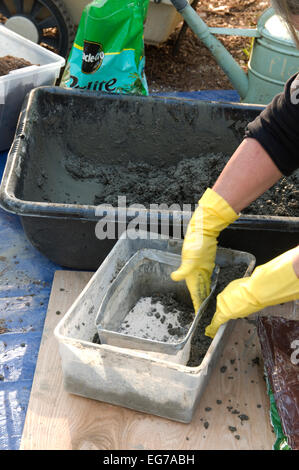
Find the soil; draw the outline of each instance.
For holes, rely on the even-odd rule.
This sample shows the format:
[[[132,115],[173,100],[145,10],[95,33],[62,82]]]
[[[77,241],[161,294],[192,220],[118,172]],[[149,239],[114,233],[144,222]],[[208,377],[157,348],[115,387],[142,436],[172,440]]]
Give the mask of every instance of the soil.
[[[93,174],[98,180],[100,190],[94,199],[94,204],[98,205],[106,203],[118,207],[118,196],[126,196],[126,202],[128,206],[138,203],[148,208],[151,203],[172,205],[177,204],[182,208],[184,204],[195,205],[203,194],[207,187],[212,187],[224,167],[230,156],[221,153],[200,155],[196,158],[182,160],[177,165],[165,167],[159,167],[146,163],[131,163],[127,165],[101,166],[94,168],[92,164],[84,159],[69,159],[66,163],[66,169],[74,178],[89,179]],[[287,178],[283,178],[275,185],[267,191],[249,206],[243,210],[243,214],[299,217],[299,193],[298,189],[299,171]]]
[[[167,41],[157,46],[145,44],[146,70],[145,70],[150,92],[173,91],[194,91],[210,89],[232,89],[231,83],[216,62],[210,51],[206,48],[189,28],[180,41],[177,54],[174,53],[174,46],[182,25],[182,22],[169,37]],[[225,27],[254,28],[260,15],[270,6],[270,0],[225,0],[201,0],[197,7],[197,12],[210,27]],[[251,46],[251,38],[217,35],[217,37],[243,69],[247,71],[248,54]],[[0,14],[0,23],[5,23],[6,18]]]
[[[178,54],[174,54],[174,45],[181,27],[181,23],[166,42],[158,46],[145,45],[146,67],[146,74],[150,92],[173,91],[194,91],[210,89],[231,89],[232,85],[222,70],[218,65],[211,53],[188,27],[186,32],[179,44]],[[255,28],[260,15],[270,6],[270,0],[225,0],[200,0],[196,10],[209,27]],[[242,68],[247,72],[248,55],[251,47],[251,39],[245,37],[217,35],[218,38]]]
[[[15,70],[30,66],[32,65],[32,63],[22,58],[15,57],[10,55],[7,55],[3,57],[0,57],[0,76],[3,76],[14,70]]]

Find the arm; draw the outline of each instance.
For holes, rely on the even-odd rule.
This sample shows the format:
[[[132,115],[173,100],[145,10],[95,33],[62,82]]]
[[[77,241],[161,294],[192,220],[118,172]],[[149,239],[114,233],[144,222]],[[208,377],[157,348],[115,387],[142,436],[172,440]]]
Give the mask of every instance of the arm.
[[[191,295],[196,312],[210,289],[210,277],[214,268],[218,237],[219,233],[238,218],[238,213],[277,182],[283,174],[288,176],[299,167],[299,134],[298,130],[299,114],[299,99],[296,98],[299,93],[299,80],[294,76],[287,82],[284,92],[276,96],[273,100],[253,122],[248,125],[246,132],[245,139],[235,152],[212,188],[207,190],[200,200],[189,224],[182,249],[182,263],[178,270],[172,273],[172,280],[177,281],[185,280]],[[295,262],[292,269],[297,273],[298,266]]]
[[[185,280],[191,296],[196,314],[202,302],[210,292],[210,278],[215,265],[214,261],[216,254],[218,234],[228,225],[238,218],[238,213],[279,180],[282,174],[264,149],[257,140],[248,137],[238,148],[222,172],[212,189],[208,189],[199,202],[198,208],[193,215],[186,234],[182,252],[182,263],[179,269],[172,274],[172,279],[176,281]]]
[[[245,317],[268,306],[297,299],[299,298],[299,246],[292,250],[257,268],[249,278],[237,279],[229,284],[217,297],[217,309],[211,323],[206,329],[206,335],[213,338],[221,325],[231,319]],[[239,212],[262,194],[280,178],[282,174],[268,154],[257,140],[251,138],[244,140],[224,169],[215,184],[213,189],[228,202],[235,211]]]
[[[290,78],[286,84],[284,91],[275,97],[272,102],[267,106],[255,120],[248,125],[246,132],[246,138],[236,151],[224,169],[213,188],[221,196],[238,212],[245,208],[279,180],[282,175],[288,176],[299,167],[299,134],[298,130],[299,114],[299,75]]]
[[[281,178],[282,174],[268,154],[257,140],[251,138],[247,138],[242,142],[225,167],[212,189],[216,192],[238,213],[256,199],[273,185]]]

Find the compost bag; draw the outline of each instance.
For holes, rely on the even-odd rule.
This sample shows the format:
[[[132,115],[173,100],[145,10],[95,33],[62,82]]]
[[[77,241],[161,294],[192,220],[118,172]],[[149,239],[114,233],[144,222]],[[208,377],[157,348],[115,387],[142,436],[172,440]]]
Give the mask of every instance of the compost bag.
[[[143,31],[143,26],[147,12],[149,0],[95,0],[84,8],[74,43],[72,47],[61,83],[61,86],[97,91],[102,91],[112,93],[120,93],[148,95],[148,88],[144,70],[145,65]]]
[[[260,317],[258,321],[258,333],[261,345],[264,362],[271,407],[270,413],[272,424],[276,433],[277,439],[273,449],[288,449],[299,450],[299,321],[291,320],[279,317]]]

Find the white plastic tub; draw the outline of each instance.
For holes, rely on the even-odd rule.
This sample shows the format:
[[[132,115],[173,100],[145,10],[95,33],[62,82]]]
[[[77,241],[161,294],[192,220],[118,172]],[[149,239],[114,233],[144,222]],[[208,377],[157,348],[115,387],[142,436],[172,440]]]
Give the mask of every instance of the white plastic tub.
[[[12,143],[19,115],[24,98],[29,91],[34,88],[45,85],[54,85],[65,63],[65,59],[11,31],[3,25],[0,25],[0,57],[11,55],[16,57],[25,59],[35,65],[16,70],[11,72],[7,75],[0,77],[0,151],[8,149]]]
[[[197,405],[234,323],[230,321],[220,327],[201,364],[196,367],[191,367],[155,358],[149,353],[105,344],[101,345],[93,343],[93,338],[96,333],[95,318],[107,289],[123,266],[136,251],[145,248],[180,254],[182,246],[182,241],[170,241],[161,237],[151,240],[148,234],[140,231],[140,238],[133,240],[123,234],[100,267],[93,276],[85,288],[56,327],[54,333],[59,343],[65,389],[70,393],[156,415],[177,421],[187,423],[191,421]],[[245,262],[248,267],[244,275],[249,275],[255,267],[255,257],[245,252],[218,248],[216,262],[220,267]]]
[[[146,44],[158,45],[166,41],[178,25],[183,19],[181,15],[177,11],[174,7],[170,0],[161,0],[158,4],[152,0],[149,5],[147,17],[144,29],[144,40]],[[188,0],[190,5],[194,0]]]

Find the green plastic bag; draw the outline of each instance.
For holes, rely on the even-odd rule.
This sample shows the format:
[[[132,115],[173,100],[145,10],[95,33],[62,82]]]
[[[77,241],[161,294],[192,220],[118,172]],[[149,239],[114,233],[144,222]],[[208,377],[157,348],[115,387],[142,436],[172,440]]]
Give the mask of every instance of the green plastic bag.
[[[279,414],[277,408],[274,395],[270,385],[266,370],[265,375],[267,387],[267,392],[269,396],[270,402],[270,420],[276,436],[276,440],[273,446],[273,450],[292,450],[288,443],[288,440],[283,431],[281,422]]]
[[[110,93],[127,93],[148,95],[148,88],[144,70],[145,65],[143,31],[143,26],[147,12],[149,0],[95,0],[84,8],[74,43],[60,85],[66,87],[84,89],[92,91],[102,91]]]

